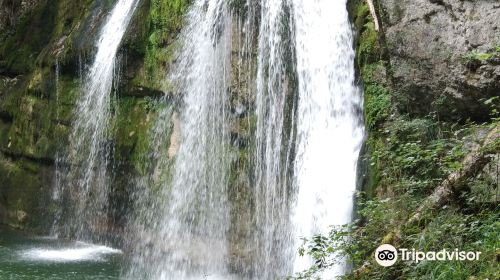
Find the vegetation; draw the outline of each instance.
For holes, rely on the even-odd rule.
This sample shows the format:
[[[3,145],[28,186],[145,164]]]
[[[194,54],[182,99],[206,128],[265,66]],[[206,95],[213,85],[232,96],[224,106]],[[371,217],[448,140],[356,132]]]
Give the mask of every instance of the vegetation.
[[[148,5],[142,5],[139,10],[132,24],[131,32],[137,31],[142,35],[134,40],[126,42],[130,48],[143,58],[144,67],[143,71],[132,80],[132,85],[138,85],[145,86],[149,88],[162,88],[167,87],[163,83],[168,66],[173,63],[176,46],[174,42],[181,28],[189,0],[150,0]]]
[[[486,52],[486,53],[474,51],[467,54],[466,54],[464,58],[468,61],[475,61],[473,60],[482,61],[487,61],[499,55],[500,51],[500,47],[495,47],[495,49],[494,50],[490,52]]]
[[[469,68],[473,70],[477,69],[481,64],[485,63],[492,62],[495,58],[498,59],[500,58],[500,47],[496,46],[491,50],[487,52],[483,52],[473,51],[466,54],[463,57],[464,62],[468,67]]]
[[[368,133],[365,152],[361,156],[367,175],[357,196],[355,222],[333,228],[327,236],[318,235],[305,240],[299,254],[311,256],[316,262],[311,268],[292,277],[298,279],[314,279],[341,259],[353,267],[344,279],[500,279],[498,268],[500,241],[500,222],[498,179],[498,142],[493,143],[488,165],[466,179],[464,186],[455,192],[452,198],[437,209],[422,212],[422,217],[415,223],[409,222],[437,187],[443,184],[450,175],[464,167],[464,159],[479,147],[487,134],[500,125],[500,100],[498,96],[480,100],[491,110],[484,123],[465,118],[458,120],[443,120],[436,111],[450,105],[445,98],[440,98],[418,115],[410,113],[397,101],[405,98],[390,83],[391,68],[386,53],[383,30],[385,15],[378,9],[380,1],[372,1],[378,13],[381,30],[376,30],[368,4],[363,0],[352,0],[350,9],[358,35],[356,60],[364,89],[365,122]],[[81,81],[79,74],[94,46],[81,41],[82,35],[97,36],[99,23],[115,1],[82,1],[60,0],[56,1],[41,1],[19,17],[12,28],[0,35],[0,205],[8,208],[8,217],[0,219],[13,227],[41,228],[50,223],[32,214],[47,206],[39,202],[49,197],[55,157],[67,144],[75,101],[79,93]],[[189,0],[146,0],[141,2],[121,50],[128,73],[120,73],[125,79],[115,85],[109,141],[114,147],[114,162],[121,173],[145,173],[149,147],[149,131],[157,112],[160,105],[153,95],[170,90],[170,86],[163,83],[168,68],[175,59],[176,39],[183,24]],[[235,144],[230,151],[234,156],[230,173],[231,197],[240,208],[234,209],[234,219],[250,205],[251,189],[246,178],[251,169],[248,163],[253,160],[249,146],[256,124],[256,115],[244,113],[231,127]],[[399,262],[389,269],[376,265],[373,256],[374,251],[381,243],[390,243],[400,248],[415,248],[420,250],[453,249],[482,252],[480,260],[473,262]],[[484,52],[472,51],[458,58],[473,69],[482,65],[499,63],[500,45]],[[244,16],[246,12],[245,0],[231,0],[229,5],[234,13]],[[125,181],[116,191],[119,200],[128,200]],[[142,94],[129,94],[138,88],[145,88]],[[290,97],[286,106],[294,107]]]
[[[341,261],[346,261],[352,269],[342,279],[496,279],[500,277],[498,262],[500,243],[500,211],[498,191],[498,155],[500,151],[498,138],[489,147],[488,165],[464,181],[464,187],[457,190],[451,200],[439,208],[425,211],[417,223],[409,222],[436,187],[440,186],[450,175],[464,167],[464,158],[479,147],[488,132],[499,127],[498,97],[482,101],[491,108],[490,120],[484,124],[471,121],[442,121],[434,109],[429,107],[427,113],[417,117],[406,112],[397,103],[398,90],[390,87],[386,77],[391,73],[383,54],[385,46],[382,33],[375,32],[368,10],[367,4],[362,1],[355,1],[351,10],[359,35],[358,39],[357,60],[364,86],[365,104],[365,121],[368,131],[367,148],[362,157],[367,166],[369,178],[363,179],[363,189],[357,193],[356,210],[356,220],[350,224],[331,228],[330,234],[324,236],[318,235],[305,239],[299,255],[308,255],[316,261],[310,269],[294,275],[291,279],[320,279],[321,272]],[[393,244],[396,248],[413,248],[423,251],[447,249],[482,252],[479,261],[425,261],[418,263],[399,260],[393,267],[381,267],[374,260],[374,250],[383,243]],[[498,55],[498,49],[487,53],[471,53],[465,57],[470,60],[486,61]]]
[[[67,146],[76,99],[79,95],[82,69],[89,63],[94,46],[93,42],[99,31],[100,24],[116,1],[80,1],[62,0],[55,2],[41,0],[33,2],[9,27],[7,32],[1,32],[0,39],[0,187],[0,205],[5,206],[9,214],[5,217],[0,214],[0,222],[16,227],[44,231],[46,226],[51,224],[48,212],[42,218],[40,208],[51,208],[49,201],[53,184],[52,171],[57,155],[62,153]],[[164,80],[168,65],[173,61],[174,41],[180,30],[188,0],[148,0],[140,2],[118,56],[119,70],[127,69],[127,73],[117,73],[124,78],[116,82],[112,99],[112,119],[110,125],[109,142],[113,145],[114,155],[113,168],[128,173],[143,172],[148,140],[148,133],[158,108],[155,99],[166,88],[159,82]],[[28,214],[21,219],[16,216],[18,211]],[[118,195],[127,195],[122,186]],[[115,185],[125,186],[128,182],[119,182]]]

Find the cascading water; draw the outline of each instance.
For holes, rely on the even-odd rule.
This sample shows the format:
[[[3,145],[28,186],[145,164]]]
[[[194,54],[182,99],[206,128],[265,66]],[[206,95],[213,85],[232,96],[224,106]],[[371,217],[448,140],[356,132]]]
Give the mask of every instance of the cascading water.
[[[77,102],[74,122],[67,154],[63,161],[67,163],[67,167],[59,171],[56,180],[58,185],[55,199],[64,205],[60,220],[56,224],[54,231],[55,235],[71,236],[80,239],[95,239],[95,235],[102,231],[101,227],[105,227],[109,193],[107,167],[108,169],[110,148],[107,142],[108,124],[110,116],[110,102],[115,70],[116,56],[118,48],[139,0],[119,0],[116,4],[101,31],[96,45],[97,51],[92,65],[85,76],[80,97]]]
[[[346,8],[346,1],[318,0],[313,2],[306,0],[293,0],[296,29],[295,34],[297,65],[297,70],[299,77],[299,103],[297,117],[298,148],[295,163],[295,175],[298,191],[297,202],[293,215],[293,220],[298,236],[310,237],[320,233],[327,233],[329,225],[341,225],[351,222],[356,175],[356,166],[363,137],[362,106],[361,94],[355,84],[353,38]],[[294,270],[299,271],[308,268],[312,264],[308,258],[296,258]],[[343,269],[340,265],[325,273],[324,278],[329,279],[342,273]]]
[[[356,165],[363,134],[361,111],[362,100],[354,81],[354,51],[352,47],[352,36],[346,8],[346,1],[267,0],[261,1],[260,14],[256,108],[257,123],[256,134],[255,182],[255,211],[257,235],[253,245],[257,248],[257,260],[254,272],[260,279],[272,279],[307,269],[313,264],[308,257],[298,258],[296,248],[301,244],[300,237],[309,237],[321,233],[326,233],[330,225],[340,225],[350,222],[356,175]],[[332,277],[340,273],[342,268],[338,267],[323,276]]]
[[[291,11],[291,7],[288,1],[275,0],[261,1],[260,10],[260,22],[258,44],[258,51],[257,90],[255,103],[257,122],[255,136],[255,158],[254,162],[255,176],[255,238],[252,245],[256,248],[256,261],[253,265],[254,279],[272,279],[281,278],[289,275],[292,267],[290,260],[294,257],[292,233],[289,221],[290,204],[293,194],[289,179],[290,158],[292,154],[293,135],[293,105],[295,100],[293,64],[295,63],[291,41],[293,37]]]
[[[182,33],[183,48],[169,78],[176,89],[176,98],[183,99],[176,114],[170,105],[161,112],[151,137],[152,158],[145,175],[137,181],[136,210],[129,229],[133,258],[125,277],[130,279],[278,279],[312,266],[310,259],[296,256],[300,238],[326,232],[329,226],[350,222],[356,174],[356,163],[363,135],[361,110],[362,100],[354,81],[354,52],[345,1],[321,0],[314,1],[298,0],[247,0],[243,17],[235,16],[226,0],[196,0],[186,16],[187,26]],[[228,109],[241,101],[230,102],[230,92],[235,82],[237,90],[248,93],[249,113],[256,122],[250,149],[254,152],[250,164],[248,179],[250,192],[242,205],[247,207],[244,214],[230,212],[242,210],[229,196],[235,190],[229,179],[235,144],[230,141],[230,123],[235,118]],[[171,143],[169,122],[179,113],[179,148],[174,157],[166,144]],[[331,277],[342,272],[340,265],[324,276]],[[169,159],[174,161],[171,174],[164,174],[170,167]],[[234,64],[234,52],[240,56]]]
[[[183,48],[171,78],[177,89],[177,95],[182,96],[183,102],[180,106],[180,145],[175,160],[171,182],[165,181],[158,196],[163,200],[156,211],[160,213],[150,215],[156,220],[151,223],[152,237],[148,238],[150,243],[147,249],[144,244],[134,251],[133,264],[127,274],[128,279],[202,279],[206,276],[210,279],[227,274],[227,251],[226,236],[229,225],[229,209],[227,193],[229,163],[228,94],[231,46],[230,34],[231,30],[231,18],[224,0],[198,0],[193,3],[187,15],[187,26],[182,34]]]

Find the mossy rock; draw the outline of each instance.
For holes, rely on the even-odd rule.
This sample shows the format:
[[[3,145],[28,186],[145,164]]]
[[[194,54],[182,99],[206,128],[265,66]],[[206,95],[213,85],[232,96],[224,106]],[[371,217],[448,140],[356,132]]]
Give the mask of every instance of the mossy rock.
[[[50,198],[50,189],[52,185],[50,181],[47,181],[43,178],[49,178],[48,173],[48,168],[30,160],[19,160],[13,161],[0,155],[0,183],[3,187],[0,190],[0,206],[8,213],[2,214],[4,220],[0,222],[21,229],[27,228],[41,230],[47,230],[47,225],[51,225],[47,220],[49,214],[42,210],[47,204]]]

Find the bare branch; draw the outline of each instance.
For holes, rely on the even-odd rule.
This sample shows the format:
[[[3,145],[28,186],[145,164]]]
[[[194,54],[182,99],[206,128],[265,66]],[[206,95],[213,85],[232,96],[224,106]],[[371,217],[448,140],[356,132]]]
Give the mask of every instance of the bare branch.
[[[374,25],[375,31],[379,32],[379,23],[378,19],[374,5],[373,0],[366,0],[369,7],[370,12],[372,17],[374,21]]]

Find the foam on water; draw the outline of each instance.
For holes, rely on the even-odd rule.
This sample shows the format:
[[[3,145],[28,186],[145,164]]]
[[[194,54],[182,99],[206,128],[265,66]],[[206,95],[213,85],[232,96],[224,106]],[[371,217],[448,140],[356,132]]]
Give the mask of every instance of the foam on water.
[[[19,254],[20,259],[30,261],[59,262],[71,262],[94,261],[104,261],[106,256],[116,254],[122,254],[121,250],[101,245],[97,245],[81,242],[77,242],[70,247],[54,248],[33,248],[21,251]]]

